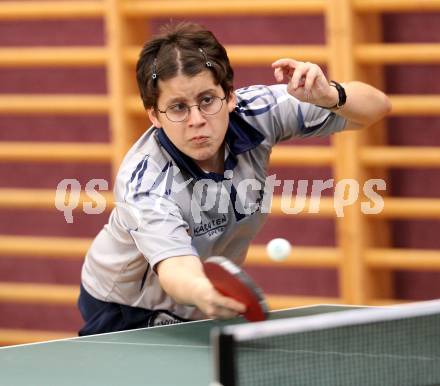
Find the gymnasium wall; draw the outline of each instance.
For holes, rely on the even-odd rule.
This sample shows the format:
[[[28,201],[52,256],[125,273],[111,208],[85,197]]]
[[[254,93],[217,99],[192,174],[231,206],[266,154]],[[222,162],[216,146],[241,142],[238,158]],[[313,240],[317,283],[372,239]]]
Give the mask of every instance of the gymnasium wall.
[[[326,40],[324,20],[320,15],[281,17],[224,17],[190,18],[209,27],[223,44],[324,44]],[[109,121],[106,115],[9,115],[0,115],[0,141],[110,142]],[[40,67],[29,69],[2,66],[0,70],[0,94],[107,94],[105,69],[96,68],[60,68]],[[35,46],[89,46],[104,45],[106,38],[102,20],[0,21],[0,47]],[[87,215],[77,210],[73,224],[66,223],[62,213],[56,210],[38,209],[18,210],[14,208],[0,207],[0,235],[60,236],[67,237],[93,237],[107,220],[108,212],[98,215]],[[45,163],[1,162],[0,167],[0,188],[56,189],[57,183],[66,178],[78,179],[83,187],[91,178],[101,178],[111,181],[110,165],[90,163]],[[272,293],[338,297],[337,271],[329,268],[314,269],[297,267],[281,268],[249,265],[248,269],[265,290]],[[0,282],[41,283],[79,285],[81,261],[77,259],[35,259],[31,256],[14,257],[2,256],[0,260]],[[74,306],[0,302],[0,328],[75,331],[82,323]],[[336,246],[334,220],[290,216],[271,218],[257,237],[256,243],[261,244],[275,237],[286,237],[294,246]],[[440,42],[440,13],[389,14],[382,16],[384,42]],[[440,94],[440,67],[436,65],[390,65],[385,68],[385,91],[394,94]],[[387,120],[387,133],[388,145],[440,146],[440,116],[412,116],[408,117],[392,117]],[[390,169],[388,187],[392,196],[440,198],[440,169],[405,169]],[[399,248],[440,249],[440,222],[436,220],[392,220],[391,225],[392,245]],[[426,272],[394,271],[395,298],[410,300],[440,297],[440,272]],[[325,167],[271,167],[269,174],[276,174],[279,179],[332,179],[332,169]],[[274,82],[271,69],[266,67],[235,67],[236,87],[254,84],[269,84]],[[295,146],[330,144],[328,139],[289,140]],[[155,31],[167,18],[153,20],[145,32]],[[146,118],[139,128],[139,133],[149,126]]]

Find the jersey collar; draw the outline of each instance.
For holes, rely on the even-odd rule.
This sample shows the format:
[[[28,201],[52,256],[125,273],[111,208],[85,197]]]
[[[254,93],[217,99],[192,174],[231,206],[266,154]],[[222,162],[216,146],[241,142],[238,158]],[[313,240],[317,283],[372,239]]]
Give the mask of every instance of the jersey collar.
[[[229,123],[225,138],[225,140],[229,147],[229,154],[225,161],[225,170],[233,170],[237,163],[237,155],[244,153],[255,148],[264,140],[264,136],[251,125],[239,116],[238,112],[234,111],[229,114]],[[197,180],[204,179],[211,179],[217,182],[224,180],[224,174],[221,174],[212,172],[206,173],[189,157],[180,151],[171,141],[167,136],[162,128],[157,130],[157,134],[160,144],[169,154],[180,169],[184,170]]]

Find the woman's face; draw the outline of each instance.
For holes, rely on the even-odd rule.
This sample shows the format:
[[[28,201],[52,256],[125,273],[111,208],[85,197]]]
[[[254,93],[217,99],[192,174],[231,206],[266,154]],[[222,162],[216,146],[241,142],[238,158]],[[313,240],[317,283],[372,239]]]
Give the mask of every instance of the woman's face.
[[[159,94],[157,106],[162,112],[152,109],[148,110],[149,118],[156,127],[163,128],[168,137],[178,149],[191,158],[203,169],[209,171],[218,171],[219,163],[222,164],[224,154],[222,145],[224,140],[229,121],[229,113],[235,108],[236,100],[233,92],[228,100],[224,99],[221,103],[221,109],[213,115],[206,114],[195,106],[200,104],[201,108],[209,111],[214,100],[220,107],[219,98],[224,98],[225,94],[220,85],[216,85],[210,71],[206,70],[192,77],[188,77],[180,74],[166,81],[158,80]],[[185,106],[191,106],[187,119],[180,122],[170,121],[164,111],[169,111],[168,116],[178,115],[185,111]]]

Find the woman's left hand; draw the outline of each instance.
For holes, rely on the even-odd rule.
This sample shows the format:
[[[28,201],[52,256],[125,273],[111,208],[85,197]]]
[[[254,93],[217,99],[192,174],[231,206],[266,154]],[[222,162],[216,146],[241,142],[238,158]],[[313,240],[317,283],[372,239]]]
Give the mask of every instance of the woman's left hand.
[[[277,82],[288,81],[287,89],[290,94],[299,100],[321,106],[327,107],[334,106],[338,101],[338,94],[336,89],[330,85],[321,68],[317,65],[313,63],[297,61],[293,59],[280,59],[271,64],[274,69],[274,76]]]

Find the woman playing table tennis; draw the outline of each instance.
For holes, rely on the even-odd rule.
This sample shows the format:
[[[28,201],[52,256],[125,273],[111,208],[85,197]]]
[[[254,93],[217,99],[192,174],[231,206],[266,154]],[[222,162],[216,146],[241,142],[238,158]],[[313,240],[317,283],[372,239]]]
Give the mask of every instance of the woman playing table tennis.
[[[245,305],[219,293],[204,274],[202,262],[210,256],[224,256],[237,264],[242,264],[250,243],[266,219],[265,200],[266,172],[271,149],[276,143],[295,137],[321,136],[367,126],[380,119],[390,110],[390,101],[381,91],[361,82],[339,83],[327,80],[320,67],[315,64],[288,59],[281,59],[272,64],[276,85],[250,87],[233,90],[233,72],[224,48],[209,31],[196,24],[182,23],[167,26],[162,33],[145,44],[137,64],[137,80],[142,101],[153,126],[144,133],[128,152],[121,165],[114,187],[115,206],[108,221],[92,243],[83,266],[79,307],[85,323],[79,335],[108,332],[204,318],[232,318],[245,311]]]

